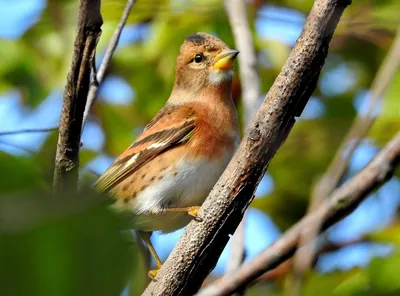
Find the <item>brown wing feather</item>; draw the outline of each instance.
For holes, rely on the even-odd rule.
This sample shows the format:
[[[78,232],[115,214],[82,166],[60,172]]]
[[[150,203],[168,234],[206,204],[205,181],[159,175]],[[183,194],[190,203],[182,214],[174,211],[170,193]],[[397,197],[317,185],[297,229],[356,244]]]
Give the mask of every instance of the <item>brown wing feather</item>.
[[[117,185],[127,177],[135,172],[145,164],[159,155],[177,145],[187,142],[190,138],[195,127],[196,119],[192,109],[184,107],[179,108],[166,106],[159,113],[150,123],[145,129],[143,133],[106,171],[96,182],[95,186],[100,192],[109,191]]]

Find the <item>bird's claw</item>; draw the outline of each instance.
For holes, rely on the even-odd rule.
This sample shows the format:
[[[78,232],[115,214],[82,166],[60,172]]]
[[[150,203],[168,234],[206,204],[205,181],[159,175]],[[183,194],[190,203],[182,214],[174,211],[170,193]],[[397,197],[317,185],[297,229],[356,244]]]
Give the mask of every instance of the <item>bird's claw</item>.
[[[148,272],[148,276],[152,279],[150,280],[154,280],[154,279],[158,273],[159,271],[159,269],[154,269],[156,270],[149,270]]]
[[[194,206],[192,207],[188,210],[188,215],[189,215],[195,218],[196,221],[201,222],[202,220],[203,219],[198,216],[198,212],[200,208],[199,206]]]

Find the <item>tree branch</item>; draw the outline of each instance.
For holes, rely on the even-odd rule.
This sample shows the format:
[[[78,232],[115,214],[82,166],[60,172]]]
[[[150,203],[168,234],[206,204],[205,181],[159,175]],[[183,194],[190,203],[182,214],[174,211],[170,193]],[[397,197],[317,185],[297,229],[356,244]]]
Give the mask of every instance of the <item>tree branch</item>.
[[[20,134],[29,133],[41,133],[50,132],[58,130],[58,127],[53,127],[49,128],[39,128],[25,129],[10,131],[6,131],[0,132],[0,136],[16,135]]]
[[[265,283],[282,280],[293,270],[293,257],[291,257],[274,268],[268,271],[263,274],[249,285],[255,285],[259,283]],[[365,237],[359,237],[352,239],[337,243],[329,241],[318,249],[317,256],[318,257],[327,253],[339,251],[341,249],[350,246],[352,246],[363,243],[371,243],[371,240]],[[222,278],[209,276],[203,284],[203,290],[208,290],[207,284],[212,284]],[[313,266],[315,266],[317,262],[317,258],[313,262]]]
[[[82,123],[90,81],[91,66],[94,62],[96,46],[101,33],[101,26],[103,22],[100,11],[100,0],[79,0],[78,20],[72,60],[67,78],[67,82],[64,91],[63,102],[59,127],[59,135],[56,154],[53,187],[56,194],[60,193],[68,189],[76,190],[78,176],[80,140]]]
[[[257,65],[257,59],[253,40],[247,14],[247,10],[245,0],[225,0],[225,7],[234,37],[236,47],[240,52],[238,57],[239,63],[239,72],[242,91],[242,99],[244,106],[244,120],[246,128],[249,125],[257,110],[259,105],[261,83],[260,82]]]
[[[267,248],[255,258],[251,261],[242,265],[236,273],[230,276],[226,275],[201,291],[197,296],[214,296],[229,295],[235,291],[244,287],[266,272],[278,266],[292,256],[296,250],[299,238],[303,230],[312,226],[319,221],[322,221],[320,231],[323,231],[352,212],[366,197],[378,187],[390,179],[396,166],[400,161],[400,131],[375,157],[365,168],[350,180],[335,190],[329,198],[324,200],[320,206],[301,220],[290,229],[273,244]]]
[[[226,275],[203,290],[197,296],[204,296],[229,295],[235,291],[247,285],[264,273],[276,267],[292,256],[296,250],[299,238],[303,230],[314,225],[317,221],[322,221],[320,232],[323,231],[349,214],[372,192],[378,187],[390,179],[396,166],[400,161],[400,132],[375,156],[375,157],[364,169],[350,180],[335,190],[329,198],[324,200],[320,206],[302,219],[290,229],[273,244],[266,249],[250,262],[244,264],[234,275],[228,276]]]
[[[331,38],[342,13],[350,0],[317,0],[314,5],[303,30],[284,67],[272,86],[249,128],[238,150],[220,179],[213,189],[198,213],[203,222],[192,221],[187,227],[177,245],[168,258],[156,277],[147,288],[143,295],[192,295],[197,291],[205,278],[214,267],[229,237],[235,230],[253,197],[254,191],[274,154],[283,143],[295,122],[295,117],[301,114],[311,94],[315,89],[319,74],[325,60]]]
[[[368,111],[364,114],[359,112],[352,126],[342,142],[326,172],[320,179],[314,187],[311,196],[311,201],[308,212],[312,212],[324,199],[328,197],[337,186],[344,176],[348,168],[349,162],[353,155],[355,150],[367,135],[377,116],[377,111],[384,98],[385,92],[393,79],[400,64],[400,27],[391,48],[383,61],[377,74],[371,86],[371,98],[366,102]],[[317,249],[316,245],[318,240],[313,240],[319,234],[320,223],[316,222],[312,228],[308,228],[299,240],[299,246],[306,246],[298,250],[298,254],[294,258],[294,272],[291,284],[285,286],[292,291],[288,295],[298,295],[300,291],[301,283],[303,276],[310,268],[314,259],[314,255]]]
[[[225,7],[235,40],[236,48],[240,51],[240,55],[238,56],[240,69],[239,73],[242,90],[242,99],[244,110],[244,125],[247,129],[258,108],[260,95],[260,80],[257,67],[257,59],[247,14],[247,8],[244,0],[225,0]],[[241,265],[245,258],[244,239],[244,219],[242,219],[232,239],[231,254],[227,269],[227,272],[233,272]]]
[[[98,92],[99,88],[102,83],[105,76],[105,73],[110,63],[112,57],[116,49],[123,29],[125,25],[130,13],[133,6],[136,0],[128,0],[127,2],[119,23],[115,30],[106,50],[104,57],[97,73],[94,73],[95,76],[90,86],[87,102],[83,118],[82,129],[84,128],[93,105],[97,97]]]
[[[2,140],[0,140],[0,145],[7,146],[16,149],[21,150],[30,154],[34,154],[35,152],[35,151],[25,147],[21,146],[17,144],[12,143]],[[2,150],[4,149],[0,149],[0,151]]]

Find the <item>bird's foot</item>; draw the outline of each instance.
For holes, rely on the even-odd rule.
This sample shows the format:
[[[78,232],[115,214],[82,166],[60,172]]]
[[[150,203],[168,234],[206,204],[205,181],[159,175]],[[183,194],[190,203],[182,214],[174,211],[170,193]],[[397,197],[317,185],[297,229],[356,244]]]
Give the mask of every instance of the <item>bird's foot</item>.
[[[182,212],[186,213],[191,216],[195,218],[196,221],[201,222],[202,220],[203,219],[198,216],[198,212],[200,208],[200,206],[192,206],[192,207],[174,208],[170,208],[163,210],[168,213],[173,213]]]
[[[153,281],[154,279],[158,273],[161,267],[161,266],[156,269],[152,270],[150,270],[148,271],[148,275]]]
[[[198,212],[200,208],[200,206],[195,206],[188,208],[188,212],[187,210],[188,215],[189,215],[195,218],[196,221],[202,221],[202,219],[198,216]]]
[[[158,273],[162,266],[163,265],[159,259],[157,261],[156,259],[157,268],[153,270],[149,270],[148,273],[148,275],[153,281],[154,279]]]

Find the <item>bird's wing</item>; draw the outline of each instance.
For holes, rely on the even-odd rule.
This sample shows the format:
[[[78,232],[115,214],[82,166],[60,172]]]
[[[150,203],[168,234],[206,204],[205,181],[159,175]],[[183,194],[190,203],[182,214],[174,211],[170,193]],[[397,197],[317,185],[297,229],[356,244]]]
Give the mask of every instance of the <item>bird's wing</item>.
[[[166,105],[146,127],[141,135],[137,139],[106,171],[97,181],[95,185],[96,189],[102,192],[109,191],[130,175],[135,172],[144,165],[162,153],[176,146],[187,142],[192,135],[195,127],[196,119],[194,111],[189,107],[183,105],[173,106]]]

